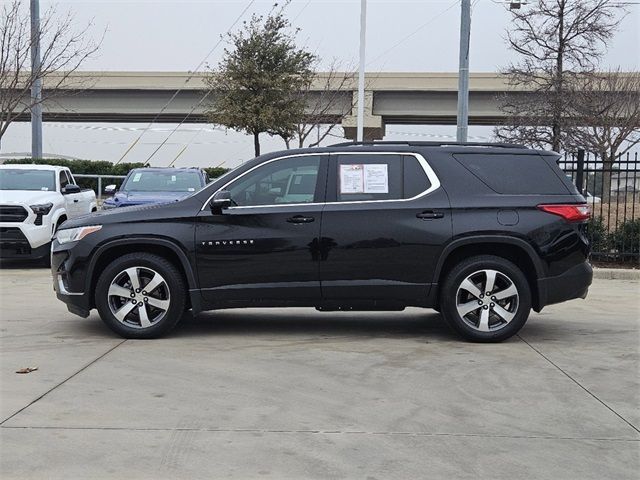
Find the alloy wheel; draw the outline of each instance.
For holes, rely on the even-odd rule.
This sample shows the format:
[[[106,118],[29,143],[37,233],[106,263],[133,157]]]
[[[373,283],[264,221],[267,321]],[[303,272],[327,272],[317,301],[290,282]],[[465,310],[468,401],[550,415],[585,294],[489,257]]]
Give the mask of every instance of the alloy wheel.
[[[165,316],[170,305],[170,292],[166,281],[159,273],[152,269],[140,266],[136,266],[125,269],[115,276],[109,287],[108,294],[108,304],[112,314],[120,323],[133,328],[147,328],[155,324]]]
[[[458,288],[456,295],[456,308],[459,315],[464,322],[473,329],[483,332],[492,332],[502,329],[511,322],[517,313],[519,302],[518,289],[512,280],[505,274],[496,270],[484,269],[472,273],[463,280]]]

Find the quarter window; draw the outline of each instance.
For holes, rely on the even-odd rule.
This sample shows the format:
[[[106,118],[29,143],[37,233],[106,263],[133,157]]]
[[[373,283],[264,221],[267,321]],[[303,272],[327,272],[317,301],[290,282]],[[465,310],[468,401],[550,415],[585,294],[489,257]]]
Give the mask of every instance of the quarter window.
[[[229,185],[227,189],[230,193],[233,201],[239,206],[260,206],[299,203],[312,203],[316,199],[319,167],[321,156],[303,156],[277,160],[259,167]]]
[[[500,194],[534,194],[565,195],[569,193],[563,181],[545,161],[539,154],[455,154],[454,158],[492,190]]]
[[[416,197],[431,187],[431,183],[428,178],[424,169],[416,157],[411,155],[404,155],[403,160],[404,196],[405,199]]]

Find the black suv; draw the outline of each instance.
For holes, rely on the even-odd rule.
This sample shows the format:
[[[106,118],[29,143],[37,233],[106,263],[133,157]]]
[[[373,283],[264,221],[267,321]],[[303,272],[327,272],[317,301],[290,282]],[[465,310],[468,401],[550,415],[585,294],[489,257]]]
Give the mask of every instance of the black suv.
[[[323,310],[401,310],[410,305],[438,309],[453,328],[469,340],[498,342],[517,333],[527,320],[531,308],[538,312],[546,305],[585,296],[592,279],[586,228],[589,211],[584,199],[556,164],[559,154],[505,144],[445,144],[430,142],[375,142],[271,153],[252,159],[184,200],[171,204],[110,210],[66,222],[56,234],[52,247],[52,274],[58,298],[66,303],[70,311],[84,317],[95,307],[106,324],[117,333],[128,338],[154,338],[171,330],[189,308],[194,312],[221,308],[307,306]]]

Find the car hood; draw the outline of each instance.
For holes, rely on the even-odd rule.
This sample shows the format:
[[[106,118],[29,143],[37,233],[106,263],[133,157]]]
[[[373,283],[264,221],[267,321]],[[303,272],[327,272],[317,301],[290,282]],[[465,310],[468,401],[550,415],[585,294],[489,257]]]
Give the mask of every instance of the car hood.
[[[109,203],[114,203],[118,205],[137,205],[155,203],[167,203],[180,200],[192,194],[194,192],[117,192]]]
[[[178,202],[176,201],[168,203],[157,202],[137,205],[125,205],[120,208],[114,208],[105,210],[101,210],[90,215],[68,220],[64,224],[64,228],[71,228],[99,224],[103,225],[121,223],[136,223],[150,221],[163,221],[169,218],[193,218],[197,213],[201,207],[201,202],[193,198],[188,198]]]
[[[29,191],[23,190],[0,190],[0,203],[5,204],[26,204],[33,205],[52,202],[56,197],[56,192],[52,191],[30,190]]]

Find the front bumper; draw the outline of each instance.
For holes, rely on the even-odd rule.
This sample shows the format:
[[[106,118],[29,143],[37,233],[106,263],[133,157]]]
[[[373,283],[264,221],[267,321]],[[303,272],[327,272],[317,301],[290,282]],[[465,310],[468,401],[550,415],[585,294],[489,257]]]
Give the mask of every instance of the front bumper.
[[[42,258],[49,255],[51,235],[49,226],[36,226],[32,224],[20,224],[4,222],[0,224],[0,258],[20,258],[29,259]]]
[[[585,298],[592,282],[593,274],[593,269],[589,263],[586,261],[569,269],[563,273],[557,276],[538,279],[538,288],[539,298],[536,307],[537,311],[541,310],[544,306],[558,303],[577,298]]]
[[[81,262],[77,262],[77,256],[71,247],[77,242],[61,245],[54,238],[51,248],[51,269],[53,285],[57,298],[66,304],[67,308],[70,312],[83,317],[88,317],[91,309],[91,298],[85,287],[85,281],[86,276],[85,271],[81,266]]]

